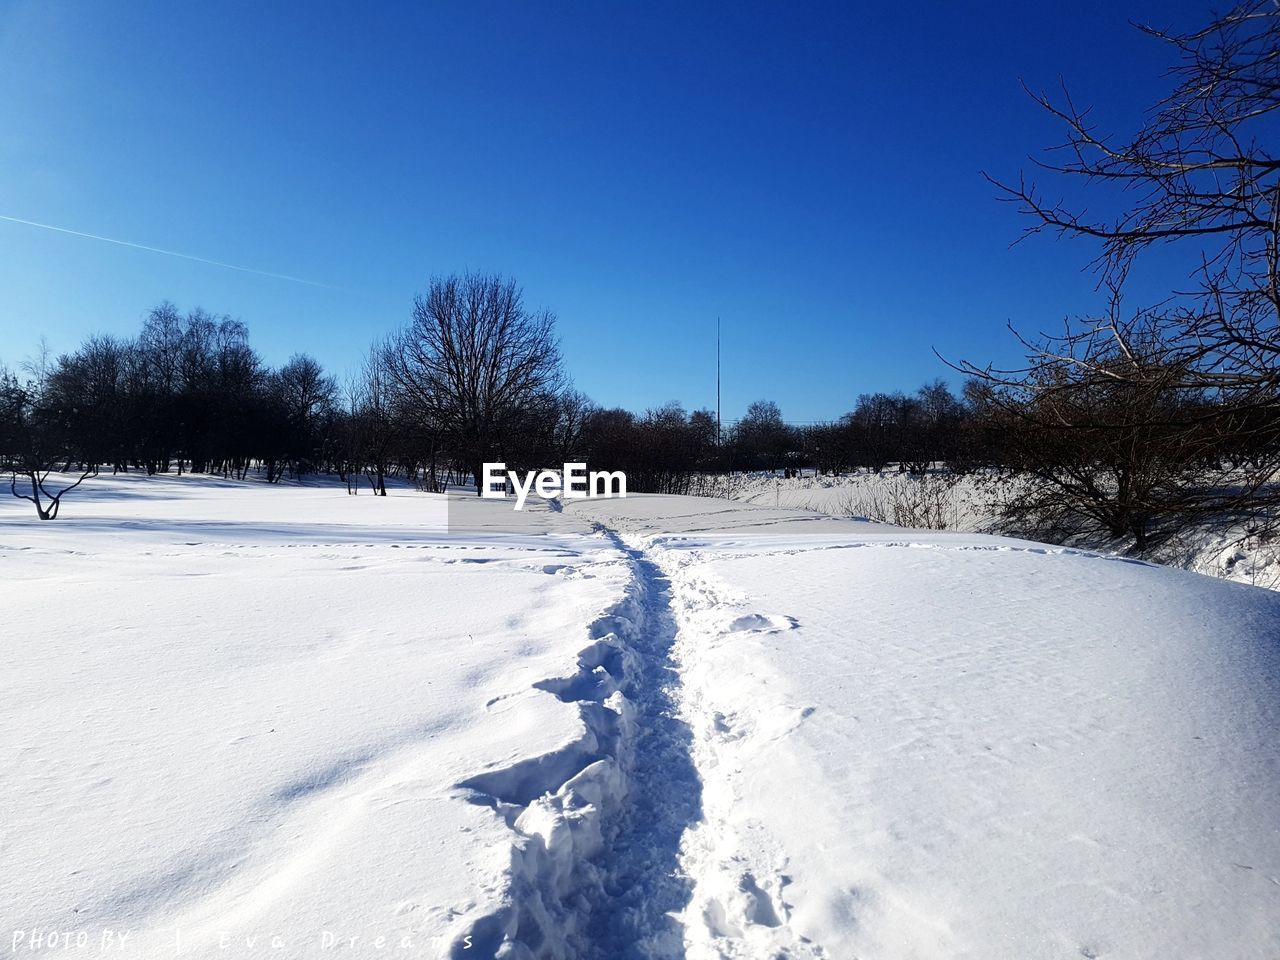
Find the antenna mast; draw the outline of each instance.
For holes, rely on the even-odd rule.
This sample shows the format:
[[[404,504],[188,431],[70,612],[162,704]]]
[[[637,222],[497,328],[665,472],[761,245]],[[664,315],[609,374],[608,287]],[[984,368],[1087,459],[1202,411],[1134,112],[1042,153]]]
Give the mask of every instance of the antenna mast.
[[[721,379],[720,346],[721,339],[720,334],[720,319],[717,315],[716,367],[716,373],[717,407],[716,411],[717,419],[717,430],[716,441],[718,447],[721,443]]]

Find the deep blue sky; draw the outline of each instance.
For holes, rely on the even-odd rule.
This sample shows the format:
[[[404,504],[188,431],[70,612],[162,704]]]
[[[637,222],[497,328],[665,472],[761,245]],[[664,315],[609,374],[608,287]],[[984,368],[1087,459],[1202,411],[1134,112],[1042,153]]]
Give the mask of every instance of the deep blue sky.
[[[1086,245],[1041,239],[1009,249],[1023,224],[979,174],[1015,175],[1027,157],[1058,138],[1018,86],[1054,87],[1062,75],[1109,130],[1129,131],[1160,91],[1167,53],[1126,23],[1199,26],[1209,8],[1201,3],[660,4],[656,3],[88,3],[0,0],[0,214],[330,284],[334,289],[289,282],[0,221],[0,360],[14,366],[45,336],[61,352],[92,331],[133,334],[147,308],[163,299],[240,317],[270,362],[305,350],[342,375],[376,337],[400,325],[431,276],[473,268],[515,275],[531,303],[557,312],[566,360],[578,385],[600,403],[643,409],[677,398],[690,408],[714,405],[714,318],[724,318],[724,411],[729,420],[759,396],[777,400],[789,421],[838,416],[864,391],[913,387],[948,370],[930,353],[1007,361],[1017,356],[1005,322],[1033,330],[1099,307]]]

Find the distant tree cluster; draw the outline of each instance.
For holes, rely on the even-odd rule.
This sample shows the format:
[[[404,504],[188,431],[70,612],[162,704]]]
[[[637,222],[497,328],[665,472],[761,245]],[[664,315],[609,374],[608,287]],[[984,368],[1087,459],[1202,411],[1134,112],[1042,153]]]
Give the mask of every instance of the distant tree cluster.
[[[891,469],[919,476],[933,470],[967,471],[981,466],[994,467],[1001,465],[1001,453],[967,401],[956,397],[942,381],[933,381],[912,395],[879,393],[860,396],[854,410],[832,423],[799,425],[787,423],[775,401],[758,400],[717,439],[716,415],[707,409],[688,413],[676,402],[637,415],[622,409],[588,409],[577,449],[590,461],[627,471],[630,490],[666,493],[687,493],[698,488],[697,478],[705,474],[766,471],[784,474],[806,470],[832,474],[863,470],[875,472]]]
[[[579,447],[586,462],[623,470],[628,475],[628,490],[674,494],[690,493],[698,475],[719,469],[715,417],[710,411],[700,410],[689,414],[677,402],[637,415],[622,409],[591,409],[585,417]]]
[[[700,432],[711,439],[703,444],[697,461],[703,470],[751,472],[755,471],[798,472],[806,468],[829,475],[859,470],[880,472],[888,468],[918,476],[938,468],[964,472],[979,465],[996,466],[997,457],[966,399],[956,396],[942,380],[934,380],[910,395],[899,392],[864,394],[857,399],[854,409],[835,421],[800,425],[786,422],[778,405],[769,399],[752,402],[743,417],[731,425],[717,448],[713,415],[706,413]]]
[[[975,426],[969,407],[938,379],[920,388],[914,395],[877,393],[860,395],[854,409],[836,422],[816,425],[804,431],[806,458],[824,472],[834,473],[863,468],[878,473],[891,465],[900,471],[921,476],[937,465],[962,472],[980,464],[992,465],[993,451],[983,448],[981,431]]]
[[[941,381],[933,381],[913,395],[876,393],[859,396],[855,409],[835,422],[799,425],[786,422],[778,405],[769,399],[751,402],[742,418],[730,424],[719,439],[715,414],[707,409],[687,413],[677,402],[637,415],[621,409],[591,410],[585,420],[580,449],[594,461],[627,468],[632,489],[669,493],[688,492],[698,474],[737,472],[799,472],[805,469],[831,474],[860,470],[877,472],[890,468],[920,476],[932,469],[968,470],[979,464],[995,465],[994,451],[985,446],[987,433],[975,422],[970,407]]]
[[[272,483],[319,473],[337,475],[355,493],[363,484],[385,496],[388,478],[401,477],[434,491],[449,483],[480,483],[482,462],[502,460],[512,469],[535,469],[580,460],[627,473],[631,491],[690,493],[699,475],[728,471],[883,468],[891,463],[920,474],[940,461],[958,464],[967,408],[937,381],[912,396],[876,394],[861,397],[854,411],[835,424],[799,427],[786,424],[776,403],[759,400],[721,437],[715,415],[706,409],[688,413],[676,402],[642,413],[600,408],[570,385],[561,364],[552,314],[527,309],[514,280],[473,274],[435,279],[416,303],[404,329],[373,344],[357,372],[342,383],[303,353],[274,369],[253,349],[244,323],[197,309],[185,314],[166,301],[151,311],[134,339],[92,336],[73,352],[53,359],[44,354],[28,364],[24,380],[7,371],[0,376],[0,462],[10,476],[11,492],[33,500],[41,517],[56,517],[62,493],[100,470],[154,474],[196,472],[243,480],[252,473]]]
[[[25,415],[8,425],[19,435],[3,448],[12,465],[25,474],[57,463],[156,473],[189,470],[243,478],[254,464],[261,465],[272,482],[288,472],[296,476],[328,467],[333,461],[335,383],[312,358],[298,354],[278,369],[270,369],[250,346],[244,324],[196,310],[185,315],[166,302],[150,311],[136,340],[94,335],[73,353],[51,360],[44,356],[28,366],[29,379],[22,383],[10,373],[5,380],[5,394]]]
[[[184,315],[167,301],[151,311],[136,339],[93,336],[72,353],[55,358],[42,354],[26,365],[23,375],[0,369],[0,467],[8,476],[11,493],[32,501],[41,519],[56,518],[63,495],[100,470],[154,474],[196,472],[243,480],[252,473],[271,483],[322,473],[339,476],[354,493],[365,480],[374,492],[385,496],[387,479],[398,476],[434,490],[465,477],[479,483],[481,462],[505,459],[514,466],[541,466],[577,455],[592,406],[563,379],[552,314],[526,310],[516,283],[495,276],[471,275],[436,279],[415,304],[411,322],[402,332],[373,345],[358,372],[341,384],[312,358],[299,353],[279,368],[270,367],[251,346],[244,323],[196,310]]]
[[[255,466],[274,482],[287,472],[296,476],[333,466],[335,453],[334,382],[313,359],[299,354],[279,369],[270,369],[252,349],[243,323],[196,310],[184,315],[167,301],[150,312],[137,339],[92,336],[76,352],[53,359],[43,353],[27,365],[25,379],[6,370],[0,377],[0,463],[10,475],[12,492],[33,501],[41,518],[56,517],[61,495],[49,484],[52,473],[79,470],[81,480],[105,467],[115,472],[139,470],[150,474],[188,470],[242,478]]]

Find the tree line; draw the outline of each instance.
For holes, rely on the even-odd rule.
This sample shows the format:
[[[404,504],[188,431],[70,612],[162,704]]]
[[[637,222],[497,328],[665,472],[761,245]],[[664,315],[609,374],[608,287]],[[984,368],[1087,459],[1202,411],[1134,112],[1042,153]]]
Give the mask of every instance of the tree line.
[[[0,370],[0,455],[14,494],[31,499],[42,517],[57,515],[60,487],[101,470],[152,474],[196,472],[243,480],[252,473],[271,483],[325,473],[385,495],[387,478],[402,477],[433,491],[466,480],[479,486],[482,462],[496,460],[529,470],[579,459],[626,471],[632,490],[680,493],[702,472],[815,469],[831,472],[897,464],[918,474],[937,461],[977,463],[976,450],[966,447],[968,407],[939,380],[913,394],[868,394],[839,422],[801,427],[786,424],[776,403],[759,400],[722,436],[711,410],[686,411],[676,402],[641,413],[599,407],[571,385],[562,367],[552,314],[526,308],[517,283],[499,276],[471,274],[436,279],[415,303],[406,328],[373,344],[356,373],[340,380],[303,352],[274,368],[252,347],[245,323],[197,309],[184,313],[167,301],[149,311],[136,338],[91,335],[77,350],[55,358],[41,353],[20,372]]]

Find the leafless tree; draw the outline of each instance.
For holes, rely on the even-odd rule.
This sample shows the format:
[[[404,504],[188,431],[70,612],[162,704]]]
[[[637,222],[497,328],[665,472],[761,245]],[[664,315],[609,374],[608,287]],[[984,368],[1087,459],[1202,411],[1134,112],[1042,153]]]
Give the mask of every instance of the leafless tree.
[[[783,420],[781,410],[775,402],[763,399],[752,402],[732,432],[732,444],[737,454],[738,465],[744,469],[780,469],[785,465],[788,454],[795,444],[792,432]]]
[[[567,388],[556,397],[555,410],[554,438],[555,456],[561,462],[570,462],[581,453],[584,430],[587,421],[594,409],[592,402],[585,394],[575,389]]]
[[[1248,431],[1246,411],[1225,409],[1197,388],[1185,386],[1186,372],[1169,359],[1164,344],[1149,330],[1144,336],[1130,330],[1128,355],[1108,339],[1095,341],[1080,367],[1035,358],[1016,384],[984,379],[968,390],[975,417],[998,435],[1002,462],[1021,474],[1013,497],[1005,504],[1005,518],[1014,530],[1059,542],[1082,534],[1090,539],[1130,539],[1138,552],[1176,527],[1238,512],[1259,492],[1272,473],[1243,463],[1239,444]]]
[[[336,381],[324,372],[320,364],[313,358],[304,354],[296,354],[275,374],[275,387],[289,425],[290,448],[288,452],[295,474],[300,476],[313,469],[323,458],[323,428],[332,415],[332,405],[337,393]]]
[[[11,495],[32,502],[41,521],[56,519],[64,496],[97,473],[97,463],[82,462],[72,471],[70,461],[75,454],[63,419],[49,401],[49,385],[52,369],[42,351],[35,362],[26,365],[33,378],[24,385],[6,371],[0,371],[0,468],[9,474]]]
[[[359,373],[348,388],[351,407],[351,425],[354,441],[356,469],[363,469],[375,494],[386,497],[386,478],[390,471],[394,444],[399,434],[396,418],[396,401],[388,373],[388,345],[376,343],[370,350]],[[348,485],[349,492],[355,493],[349,480]]]
[[[1091,447],[1098,457],[1136,443],[1159,461],[1138,513],[1241,509],[1267,512],[1280,502],[1280,326],[1280,156],[1275,153],[1280,103],[1280,6],[1270,0],[1249,0],[1195,32],[1179,33],[1139,28],[1173,52],[1172,92],[1154,106],[1135,136],[1109,137],[1065,89],[1058,98],[1033,93],[1036,102],[1065,126],[1065,142],[1034,163],[1040,173],[1063,182],[1080,181],[1091,207],[1052,199],[1024,173],[1015,183],[988,177],[1029,218],[1028,235],[1049,231],[1098,243],[1095,265],[1109,300],[1104,316],[1067,324],[1062,333],[1022,339],[1029,363],[1015,371],[961,364],[992,388],[987,398],[1010,415],[1028,454],[1041,445],[1040,465],[1061,478],[1062,445],[1075,428],[1073,458]],[[1188,284],[1159,303],[1122,310],[1127,279],[1143,253],[1163,245],[1188,254]],[[1209,470],[1230,460],[1236,470],[1228,477]],[[1075,498],[1077,508],[1092,503],[1096,490]],[[1081,472],[1076,484],[1085,489],[1095,482]],[[1085,436],[1105,441],[1099,450]]]
[[[411,322],[385,350],[387,376],[414,410],[444,427],[453,450],[473,476],[479,493],[484,460],[498,456],[511,428],[538,396],[557,391],[562,381],[559,347],[554,332],[555,316],[548,311],[531,311],[524,306],[520,288],[511,280],[494,275],[468,274],[434,279],[427,294],[416,298]]]

